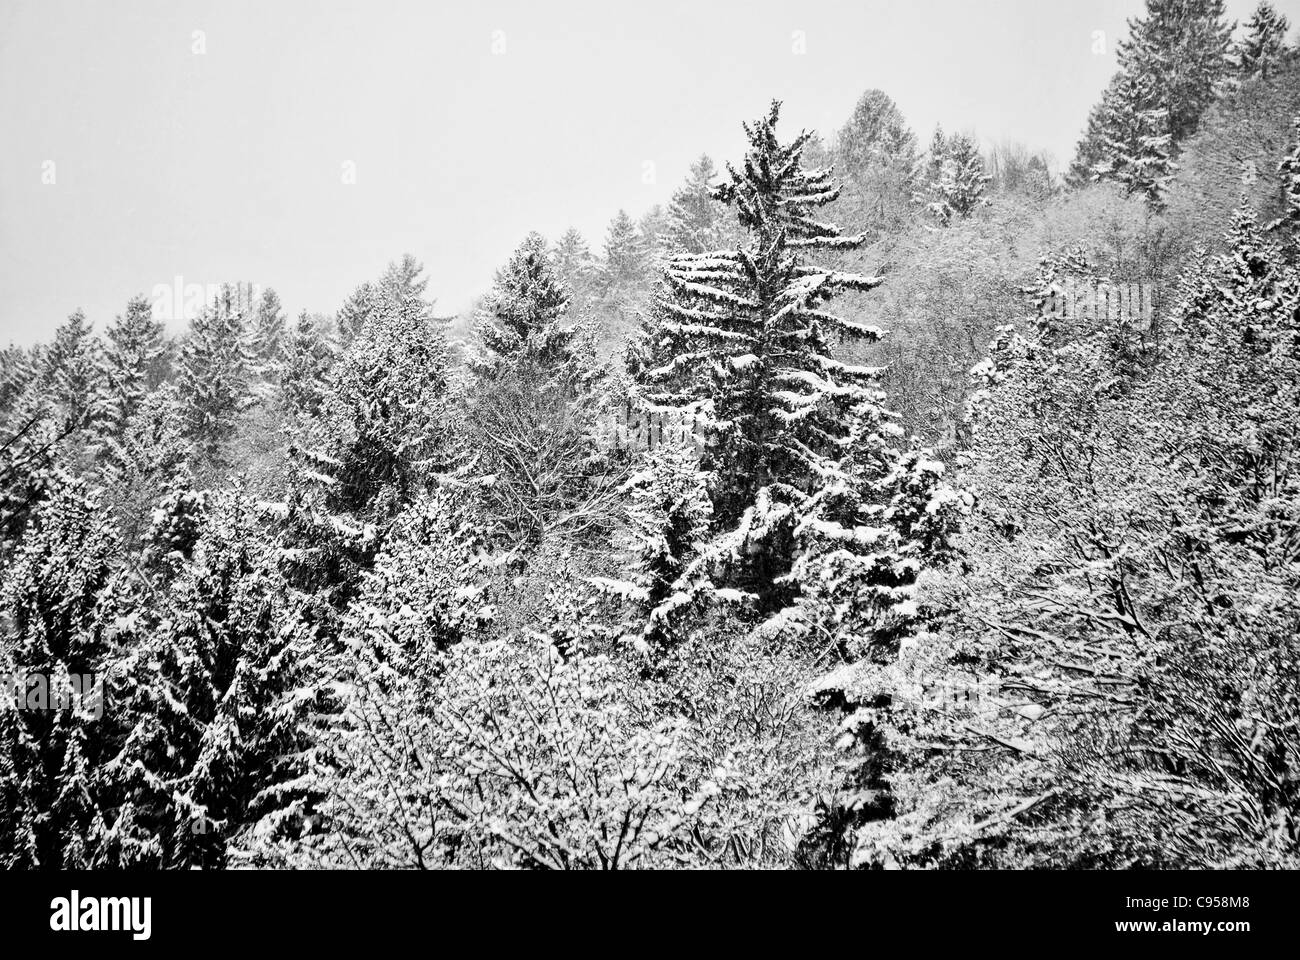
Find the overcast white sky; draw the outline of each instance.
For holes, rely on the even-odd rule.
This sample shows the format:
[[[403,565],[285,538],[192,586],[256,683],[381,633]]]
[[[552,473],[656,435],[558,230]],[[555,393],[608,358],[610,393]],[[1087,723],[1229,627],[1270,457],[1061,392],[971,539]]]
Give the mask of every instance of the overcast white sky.
[[[0,341],[44,339],[78,306],[101,329],[135,292],[150,295],[157,284],[246,281],[275,287],[289,310],[333,311],[351,290],[407,250],[425,262],[441,312],[462,310],[490,281],[494,270],[529,229],[554,237],[574,224],[598,250],[608,220],[620,206],[636,214],[667,198],[699,152],[734,160],[742,149],[741,121],[757,115],[772,96],[786,100],[786,127],[833,131],[845,121],[862,90],[878,86],[894,97],[924,143],[935,125],[973,130],[988,144],[1009,137],[1052,152],[1060,166],[1067,162],[1090,108],[1114,68],[1114,43],[1143,0],[639,0],[498,0],[494,2],[174,0],[1,0],[0,25]],[[1228,0],[1230,15],[1244,21],[1255,0]],[[1300,23],[1300,0],[1279,0],[1277,7]],[[1105,55],[1092,52],[1097,30],[1105,32]],[[356,183],[343,184],[345,163],[355,164]]]

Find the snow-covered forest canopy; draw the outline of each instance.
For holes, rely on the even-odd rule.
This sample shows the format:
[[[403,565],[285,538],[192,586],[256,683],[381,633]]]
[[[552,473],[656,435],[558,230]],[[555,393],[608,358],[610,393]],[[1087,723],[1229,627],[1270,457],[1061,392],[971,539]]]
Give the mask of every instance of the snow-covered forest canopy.
[[[440,313],[437,269],[401,252],[329,314],[288,313],[274,289],[230,283],[181,330],[169,329],[142,291],[103,321],[74,310],[46,343],[0,350],[0,859],[5,868],[462,868],[1300,867],[1300,54],[1288,21],[1265,0],[1246,23],[1229,22],[1222,0],[1150,0],[1119,46],[1118,70],[1089,116],[1064,178],[1049,157],[1019,143],[983,144],[976,130],[914,130],[887,91],[867,89],[836,131],[795,130],[777,102],[743,123],[744,152],[698,160],[665,206],[611,212],[606,234],[524,235],[470,312]]]

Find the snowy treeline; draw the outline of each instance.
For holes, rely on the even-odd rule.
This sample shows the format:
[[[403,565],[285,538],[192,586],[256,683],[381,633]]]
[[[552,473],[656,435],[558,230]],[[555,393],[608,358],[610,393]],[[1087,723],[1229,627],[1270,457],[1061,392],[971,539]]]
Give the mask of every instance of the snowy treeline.
[[[926,152],[888,95],[869,90],[833,137],[784,129],[779,102],[744,126],[748,148],[721,168],[703,156],[665,208],[614,217],[598,256],[578,232],[523,238],[469,318],[439,317],[423,265],[406,255],[328,316],[289,316],[271,288],[252,300],[232,288],[173,338],[141,296],[98,332],[76,311],[46,344],[0,352],[0,672],[18,682],[0,714],[0,864],[30,867],[1055,867],[1300,866],[1300,56],[1267,2],[1235,38],[1219,0],[1147,0],[1064,184],[1044,157],[1012,143],[982,153],[975,133],[935,133]],[[1049,304],[1062,285],[1151,284],[1151,316],[1062,315]],[[53,687],[69,676],[102,682],[101,709],[29,709],[27,679]],[[652,443],[611,442],[609,425],[638,417],[691,426]]]

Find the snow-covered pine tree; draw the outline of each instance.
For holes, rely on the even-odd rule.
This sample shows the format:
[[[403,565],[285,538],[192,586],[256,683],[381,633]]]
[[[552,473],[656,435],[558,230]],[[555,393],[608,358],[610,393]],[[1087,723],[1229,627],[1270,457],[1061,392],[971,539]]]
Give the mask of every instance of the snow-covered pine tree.
[[[919,160],[917,138],[892,99],[881,90],[873,89],[865,92],[859,100],[850,119],[839,132],[835,144],[838,167],[852,182],[852,196],[859,201],[858,213],[876,230],[887,230],[900,225],[910,217]]]
[[[627,519],[635,553],[630,559],[635,572],[631,580],[596,577],[589,581],[602,592],[620,597],[633,610],[630,637],[635,648],[647,654],[656,646],[678,640],[677,617],[695,598],[690,586],[680,580],[710,536],[713,506],[709,496],[709,476],[700,470],[691,446],[666,442],[652,449],[623,487],[627,494]],[[677,593],[676,603],[668,602]]]
[[[1287,34],[1291,23],[1267,0],[1261,1],[1245,25],[1245,35],[1236,48],[1238,72],[1242,79],[1267,79],[1288,56]]]
[[[664,289],[649,320],[638,365],[635,397],[644,408],[702,420],[707,437],[702,466],[716,478],[711,491],[715,526],[727,533],[703,561],[726,554],[736,568],[735,581],[780,604],[790,592],[772,587],[775,579],[788,572],[792,558],[794,531],[815,491],[834,481],[851,434],[851,410],[878,401],[874,369],[850,366],[833,357],[830,338],[836,333],[875,339],[880,331],[844,320],[818,308],[840,290],[870,291],[883,281],[814,265],[808,258],[812,250],[855,248],[864,238],[842,236],[837,226],[815,220],[814,211],[839,195],[828,170],[805,171],[800,163],[807,132],[785,145],[776,138],[779,100],[761,120],[744,126],[750,144],[741,170],[728,166],[729,181],[718,188],[718,199],[734,207],[748,238],[740,249],[673,258],[664,273]],[[702,565],[697,563],[682,576],[697,577]]]
[[[146,621],[135,624],[131,660],[124,664],[126,709],[135,722],[115,771],[133,806],[135,823],[156,838],[161,868],[224,867],[236,842],[248,846],[253,831],[266,837],[288,826],[312,795],[304,777],[310,768],[313,743],[312,718],[320,675],[314,643],[280,574],[259,513],[237,486],[210,497],[191,556],[162,588]]]
[[[1134,103],[1141,101],[1141,112],[1164,111],[1160,125],[1170,138],[1163,151],[1171,156],[1181,142],[1195,131],[1204,112],[1232,71],[1232,25],[1225,20],[1223,0],[1147,0],[1145,16],[1129,21],[1130,36],[1118,44],[1119,69],[1090,114],[1085,135],[1079,143],[1067,179],[1074,186],[1096,179],[1097,170],[1112,162],[1116,153],[1110,142],[1127,140],[1134,127]]]
[[[106,401],[105,405],[106,439],[110,442],[119,441],[129,420],[136,414],[148,393],[156,384],[152,382],[157,361],[164,349],[162,323],[154,318],[152,307],[148,299],[141,295],[130,299],[124,313],[116,317],[107,329],[103,361]]]
[[[113,507],[123,546],[133,552],[140,547],[156,503],[177,483],[188,485],[191,481],[190,466],[193,450],[186,437],[183,407],[173,384],[165,383],[157,389],[145,394],[118,434],[111,439],[111,451],[101,470],[105,502]]]
[[[895,655],[902,639],[916,631],[922,617],[915,595],[917,578],[922,570],[952,558],[952,541],[971,505],[969,496],[944,484],[945,467],[921,447],[898,451],[899,430],[877,404],[865,401],[853,409],[846,451],[834,476],[807,500],[794,533],[797,547],[791,571],[782,581],[799,589],[792,602],[763,625],[763,631],[786,638],[815,640],[820,649],[833,649],[850,660],[866,657],[887,661]]]
[[[31,353],[26,349],[11,344],[0,350],[0,424],[4,423],[13,409],[18,398],[35,375],[37,366],[33,361]]]
[[[210,463],[219,463],[224,445],[234,433],[237,415],[251,404],[249,385],[252,363],[247,349],[244,319],[237,310],[227,309],[221,297],[218,302],[196,314],[181,348],[180,367],[177,383],[185,414],[187,433],[200,456]]]
[[[944,133],[940,125],[937,124],[928,148],[921,164],[922,186],[928,190],[929,185],[937,183],[943,174],[944,161],[948,151],[948,138]],[[929,202],[929,198],[925,192],[919,192],[914,198],[915,202],[925,204]]]
[[[643,268],[647,278],[653,278],[661,271],[666,253],[666,245],[665,240],[669,222],[667,209],[662,204],[654,204],[639,220],[637,226],[647,258]]]
[[[594,293],[598,277],[596,264],[585,237],[575,228],[568,228],[556,243],[552,254],[555,270],[559,280],[570,293],[569,315],[580,315]]]
[[[351,294],[340,309],[336,318],[340,343],[345,347],[362,332],[374,316],[411,313],[422,321],[433,319],[432,303],[424,298],[429,280],[424,275],[424,266],[412,255],[407,253],[399,260],[390,262],[379,281],[363,283]]]
[[[340,609],[347,601],[359,571],[370,564],[387,524],[448,465],[448,357],[441,324],[432,317],[431,306],[421,298],[422,277],[406,272],[404,293],[386,299],[332,366],[320,413],[292,448],[287,500],[271,510],[280,520],[284,547],[283,556],[295,587],[314,593]]]
[[[398,261],[390,262],[384,274],[380,279],[377,289],[387,313],[423,323],[433,320],[433,303],[424,297],[429,281],[424,274],[424,265],[412,255],[406,252]]]
[[[497,273],[493,286],[485,299],[478,320],[478,329],[483,356],[478,365],[487,373],[503,362],[512,362],[524,356],[546,365],[561,363],[568,359],[569,346],[575,332],[560,326],[569,305],[569,294],[551,261],[546,240],[536,232],[529,234]]]
[[[255,373],[268,382],[276,381],[279,366],[282,361],[286,338],[286,320],[280,298],[274,289],[268,287],[259,299],[248,332],[249,346]]]
[[[969,216],[979,207],[991,203],[984,195],[991,178],[985,171],[984,161],[977,144],[972,137],[959,133],[946,137],[937,128],[927,161],[924,189],[916,198],[938,224],[945,226]]]
[[[179,472],[169,484],[164,494],[157,500],[151,513],[149,526],[145,534],[141,554],[142,566],[150,572],[157,582],[166,582],[179,573],[190,559],[206,523],[210,498],[208,490],[196,490],[188,477]]]
[[[991,177],[985,171],[984,159],[974,138],[958,132],[948,139],[945,172],[944,190],[946,205],[958,219],[968,217],[977,207],[989,205],[990,201],[984,195]],[[951,167],[950,183],[946,178]]]
[[[375,311],[380,298],[374,284],[367,282],[360,285],[345,301],[339,310],[336,319],[340,342],[344,347],[363,330],[369,318]]]
[[[101,345],[93,334],[83,311],[76,309],[56,331],[53,342],[45,357],[45,366],[41,379],[43,387],[56,406],[63,429],[73,431],[73,437],[91,428],[103,413],[102,402]]]
[[[629,294],[646,281],[647,274],[647,264],[649,253],[644,237],[636,224],[625,210],[620,209],[611,222],[608,228],[601,265],[601,288],[603,296],[612,297]]]
[[[1066,181],[1069,186],[1077,188],[1093,182],[1097,179],[1096,168],[1106,160],[1109,117],[1109,105],[1122,76],[1117,73],[1112,78],[1098,103],[1090,110],[1084,135],[1077,145],[1075,155],[1066,174]]]
[[[1172,138],[1169,132],[1168,111],[1158,104],[1151,77],[1147,75],[1123,75],[1107,104],[1108,119],[1103,158],[1094,170],[1098,178],[1111,179],[1121,184],[1129,194],[1142,194],[1154,208],[1159,209],[1175,168],[1171,155]]]
[[[1175,147],[1194,132],[1203,113],[1213,100],[1220,84],[1230,73],[1233,25],[1226,20],[1224,0],[1147,0],[1146,16],[1129,21],[1129,37],[1117,45],[1117,57],[1121,73],[1128,79],[1150,76],[1153,107],[1167,111],[1170,141]]]
[[[14,401],[14,408],[5,422],[3,439],[0,443],[0,563],[22,539],[23,530],[32,509],[47,493],[53,465],[59,452],[58,444],[69,432],[55,421],[57,414],[33,373],[31,381]]]
[[[912,165],[916,162],[916,138],[894,101],[880,89],[867,90],[859,99],[853,113],[836,138],[836,150],[847,176],[862,178],[870,175],[873,168],[882,164],[891,165],[896,162]]]
[[[1295,138],[1288,152],[1278,165],[1278,173],[1281,183],[1281,203],[1282,215],[1268,226],[1271,231],[1280,231],[1289,235],[1290,254],[1293,259],[1300,258],[1300,113],[1293,122]]]
[[[18,400],[15,419],[19,430],[28,429],[18,440],[19,451],[32,475],[28,478],[0,476],[0,481],[17,479],[22,483],[34,477],[46,466],[54,462],[74,475],[83,476],[93,471],[106,416],[101,344],[81,310],[75,310],[56,331],[53,341],[41,351],[36,374]]]
[[[107,715],[103,690],[113,671],[116,653],[110,630],[115,618],[110,592],[119,548],[111,525],[82,483],[63,475],[54,482],[48,498],[38,505],[16,557],[6,569],[0,599],[4,628],[0,636],[0,674],[21,684],[17,691],[6,686],[4,697],[21,697],[21,705],[10,700],[0,711],[0,864],[7,869],[66,869],[105,866],[99,850],[115,824],[114,803],[101,768],[117,751],[113,716]]]
[[[283,363],[279,374],[280,402],[294,414],[310,419],[315,418],[319,413],[325,397],[327,378],[335,359],[335,347],[323,325],[315,320],[303,309],[286,338]]]
[[[734,238],[727,210],[714,196],[717,169],[709,155],[701,155],[691,166],[685,183],[673,194],[666,212],[666,223],[661,240],[666,254],[672,256],[682,253],[698,254],[723,248]]]

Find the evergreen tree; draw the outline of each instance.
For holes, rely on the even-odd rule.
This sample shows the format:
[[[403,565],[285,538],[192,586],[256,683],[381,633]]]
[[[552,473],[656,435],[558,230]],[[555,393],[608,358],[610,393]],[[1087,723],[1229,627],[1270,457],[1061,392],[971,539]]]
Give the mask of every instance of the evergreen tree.
[[[190,466],[193,450],[185,434],[184,410],[174,384],[165,384],[145,395],[112,442],[102,473],[105,489],[104,498],[112,506],[123,545],[132,552],[139,547],[155,505],[175,483],[190,483]]]
[[[125,313],[118,316],[106,331],[107,343],[104,353],[104,369],[107,395],[106,412],[109,423],[108,436],[119,439],[128,421],[136,414],[148,393],[155,385],[151,380],[158,359],[163,353],[163,324],[154,318],[151,304],[144,296],[136,296],[129,301]]]
[[[620,209],[610,224],[604,246],[604,254],[601,266],[601,287],[603,295],[607,297],[627,294],[646,281],[649,252],[642,233],[626,211]]]
[[[341,342],[344,346],[361,333],[369,319],[376,310],[380,297],[373,283],[367,282],[360,285],[348,298],[340,309],[336,320]]]
[[[65,429],[76,431],[87,430],[102,411],[101,402],[100,346],[81,310],[76,310],[56,332],[53,343],[45,358],[45,368],[42,375],[42,384],[56,406]]]
[[[642,248],[646,254],[646,261],[642,268],[647,279],[656,275],[662,269],[666,247],[666,235],[669,223],[669,213],[661,204],[654,204],[638,221],[637,228],[641,236]]]
[[[1147,76],[1123,76],[1108,104],[1108,131],[1105,141],[1105,157],[1094,170],[1098,178],[1112,179],[1123,185],[1127,193],[1140,193],[1156,208],[1160,208],[1174,168],[1171,158],[1171,142],[1167,111],[1158,105],[1153,89],[1153,81]]]
[[[647,654],[656,646],[681,639],[675,622],[678,605],[671,602],[681,586],[680,579],[709,538],[713,507],[708,491],[710,477],[700,470],[692,449],[684,445],[668,443],[654,447],[624,487],[628,492],[627,517],[636,552],[633,561],[634,576],[630,581],[596,577],[591,581],[599,589],[628,601],[635,615],[629,636],[635,648]],[[678,595],[689,601],[690,593]]]
[[[364,283],[355,290],[340,309],[336,319],[341,345],[346,346],[364,331],[367,324],[376,316],[391,317],[396,314],[408,314],[422,322],[433,319],[432,303],[423,298],[429,280],[423,276],[424,266],[409,252],[399,260],[390,262],[379,281]]]
[[[446,347],[440,329],[416,313],[395,313],[375,319],[372,328],[348,348],[335,366],[322,419],[329,450],[341,467],[336,503],[358,516],[390,516],[401,503],[406,502],[433,472],[445,466],[439,458],[445,447],[447,375]]]
[[[925,155],[922,170],[925,185],[938,182],[943,173],[944,163],[948,149],[948,139],[944,134],[941,126],[937,125]]]
[[[567,356],[569,342],[574,334],[559,327],[568,307],[569,295],[552,264],[546,241],[540,234],[530,233],[497,273],[493,287],[487,296],[479,317],[480,339],[488,368],[526,354],[545,363],[563,361]]]
[[[1282,216],[1269,225],[1269,230],[1286,232],[1290,237],[1291,254],[1294,258],[1300,251],[1300,114],[1294,120],[1295,139],[1288,153],[1279,164],[1278,173],[1281,180],[1282,196],[1281,200]]]
[[[110,591],[118,548],[112,528],[81,483],[63,477],[35,511],[20,550],[6,571],[0,597],[6,628],[0,639],[0,672],[21,686],[3,691],[6,697],[21,697],[21,709],[11,700],[0,712],[0,866],[10,869],[73,869],[106,865],[104,848],[115,825],[111,790],[101,768],[117,752],[112,715],[105,712],[104,688],[114,665],[115,650],[110,627],[114,620]]]
[[[673,195],[667,210],[662,244],[667,255],[698,254],[723,248],[732,238],[726,208],[714,196],[717,171],[710,157],[702,155],[691,166],[686,182]]]
[[[1213,100],[1219,85],[1229,74],[1233,25],[1225,20],[1224,0],[1147,0],[1146,16],[1129,22],[1130,36],[1118,45],[1118,59],[1121,73],[1131,81],[1143,76],[1150,76],[1153,108],[1167,110],[1169,133],[1173,144],[1179,144],[1195,131],[1201,116]]]
[[[253,820],[273,832],[288,827],[312,794],[303,777],[309,771],[313,741],[310,725],[319,673],[312,644],[276,565],[273,546],[264,539],[259,514],[238,488],[219,493],[207,509],[192,554],[161,593],[152,621],[139,629],[131,661],[126,665],[128,709],[137,722],[123,749],[120,777],[135,809],[135,822],[156,836],[162,868],[225,867],[236,843],[247,843]]]
[[[168,583],[181,572],[190,560],[208,517],[210,498],[208,490],[196,490],[188,477],[178,473],[173,479],[164,495],[158,499],[151,514],[149,526],[145,534],[141,556],[142,564],[159,583]]]
[[[549,531],[594,532],[604,515],[592,506],[610,498],[615,484],[606,482],[605,460],[594,439],[601,408],[601,377],[594,362],[589,325],[561,326],[570,300],[539,234],[530,234],[499,272],[479,317],[483,359],[475,364],[479,377],[466,393],[462,419],[466,452],[473,455],[468,468],[478,479],[478,497],[499,530],[511,538],[539,542]]]
[[[20,396],[35,376],[37,364],[33,363],[30,352],[12,344],[0,351],[0,424],[5,422]]]
[[[1112,79],[1099,103],[1090,114],[1084,138],[1079,143],[1068,179],[1074,186],[1095,179],[1098,168],[1118,168],[1127,165],[1117,159],[1114,141],[1129,144],[1122,156],[1135,157],[1134,147],[1141,138],[1168,135],[1168,143],[1158,150],[1169,156],[1193,132],[1230,72],[1233,25],[1225,21],[1223,0],[1147,0],[1146,16],[1129,21],[1130,36],[1118,45],[1119,72]]]
[[[1261,0],[1245,26],[1246,34],[1237,47],[1238,74],[1244,79],[1258,78],[1267,79],[1288,56],[1287,35],[1291,23],[1267,0]]]
[[[1111,80],[1103,94],[1102,99],[1090,110],[1084,135],[1077,145],[1075,155],[1066,174],[1066,182],[1073,187],[1079,187],[1097,180],[1097,167],[1105,162],[1108,156],[1109,109],[1122,75],[1117,73]]]
[[[239,311],[227,310],[220,299],[212,307],[202,311],[193,319],[181,349],[178,389],[185,413],[187,434],[200,456],[210,463],[219,462],[225,444],[234,434],[237,415],[251,404],[249,385],[252,363],[246,346],[244,321]]]
[[[597,266],[586,240],[578,230],[570,228],[562,235],[553,252],[554,267],[559,280],[571,294],[569,310],[570,315],[579,314],[592,296],[597,280]]]
[[[864,178],[869,175],[872,168],[897,162],[914,163],[916,159],[916,139],[894,101],[881,90],[873,89],[865,92],[859,99],[850,118],[840,131],[835,146],[847,177]]]
[[[916,137],[892,99],[882,91],[874,89],[862,94],[849,120],[840,131],[835,143],[838,166],[849,180],[854,195],[860,199],[863,215],[877,230],[899,225],[907,218],[913,194],[919,158]]]
[[[369,565],[382,542],[382,531],[404,507],[448,468],[448,358],[441,325],[414,301],[392,298],[369,320],[332,366],[320,411],[291,449],[286,501],[273,508],[287,548],[281,556],[294,587],[316,594],[327,607],[341,610],[351,595],[360,571]]]
[[[424,275],[424,266],[412,255],[407,253],[399,260],[389,264],[377,287],[387,317],[398,316],[413,322],[426,323],[433,320],[433,304],[424,297],[429,281]]]
[[[940,225],[946,226],[957,220],[967,218],[976,209],[990,202],[984,195],[991,177],[986,173],[983,158],[975,141],[967,135],[957,134],[945,137],[940,129],[936,129],[927,160],[924,190],[915,198]]]
[[[780,104],[776,101],[767,115],[745,129],[750,145],[741,171],[728,166],[729,180],[718,189],[718,199],[734,207],[748,238],[739,250],[675,257],[664,273],[665,291],[656,303],[636,365],[638,401],[648,409],[702,419],[707,439],[701,467],[715,478],[711,493],[715,526],[726,532],[719,543],[681,576],[675,589],[699,592],[703,566],[728,555],[739,582],[759,592],[766,603],[788,598],[791,588],[773,583],[790,570],[794,531],[816,489],[835,480],[850,432],[850,411],[876,401],[875,370],[847,365],[831,355],[831,333],[876,337],[880,332],[842,319],[818,308],[841,289],[872,290],[881,281],[815,266],[807,259],[811,250],[851,248],[864,242],[814,218],[814,211],[839,195],[827,170],[804,171],[800,161],[808,133],[782,145],[775,134]]]
[[[280,387],[281,401],[289,410],[302,417],[312,419],[318,415],[324,401],[328,376],[335,358],[335,349],[322,326],[303,310],[287,337],[280,373]]]
[[[273,380],[284,349],[286,334],[286,322],[281,302],[275,290],[267,288],[258,301],[249,332],[249,346],[253,364],[261,376]]]

